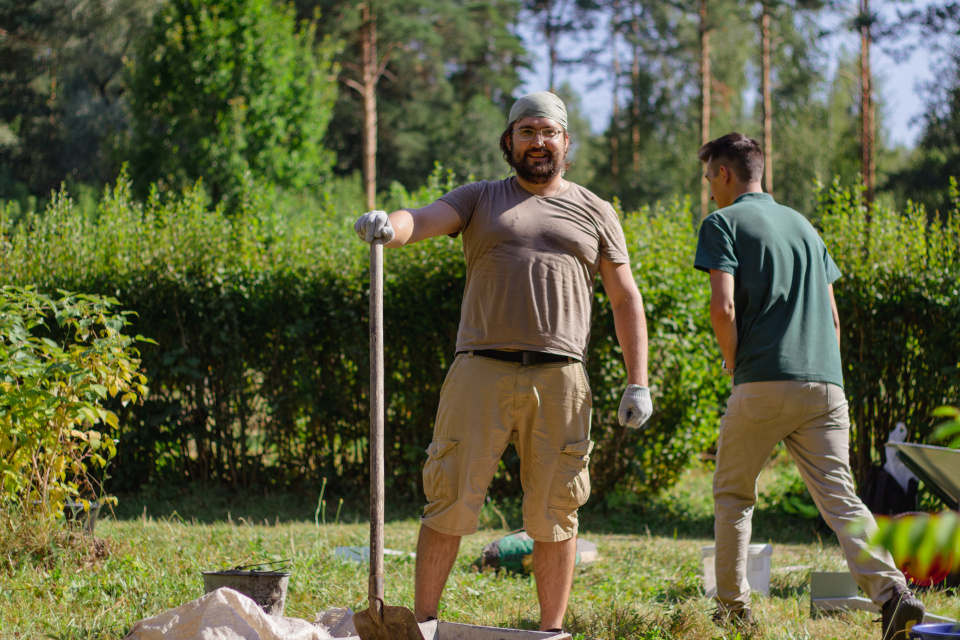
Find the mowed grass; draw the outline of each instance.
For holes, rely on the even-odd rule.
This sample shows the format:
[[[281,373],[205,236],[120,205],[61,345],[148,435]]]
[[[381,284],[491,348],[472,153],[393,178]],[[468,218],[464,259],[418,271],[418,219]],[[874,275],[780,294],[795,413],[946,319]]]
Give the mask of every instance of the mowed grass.
[[[203,595],[202,571],[289,559],[290,581],[284,615],[312,620],[327,607],[349,607],[356,611],[366,608],[368,565],[340,560],[336,555],[337,546],[368,546],[367,505],[329,506],[315,518],[318,496],[240,497],[218,492],[189,492],[179,496],[126,498],[114,517],[102,517],[95,527],[96,543],[89,538],[42,562],[23,563],[0,574],[0,638],[121,638],[139,620],[178,606]],[[737,631],[717,628],[709,620],[714,603],[702,595],[701,548],[713,543],[709,468],[688,470],[680,484],[652,505],[604,508],[600,499],[581,513],[581,536],[599,546],[600,561],[577,569],[565,626],[577,639],[734,639]],[[809,571],[846,568],[833,534],[818,529],[815,522],[757,510],[753,541],[773,543],[771,596],[753,596],[760,627],[745,638],[866,640],[879,637],[878,615],[859,612],[817,617],[810,616]],[[483,545],[505,534],[503,523],[514,526],[517,512],[506,503],[484,512],[484,528],[464,540],[441,605],[441,619],[465,623],[531,629],[537,628],[538,610],[532,577],[473,568]],[[416,506],[389,505],[385,547],[405,554],[386,558],[386,603],[413,608],[414,549],[418,527]],[[960,599],[954,590],[925,590],[920,596],[932,612],[960,618]],[[782,462],[765,472],[761,485],[768,485],[790,469]]]

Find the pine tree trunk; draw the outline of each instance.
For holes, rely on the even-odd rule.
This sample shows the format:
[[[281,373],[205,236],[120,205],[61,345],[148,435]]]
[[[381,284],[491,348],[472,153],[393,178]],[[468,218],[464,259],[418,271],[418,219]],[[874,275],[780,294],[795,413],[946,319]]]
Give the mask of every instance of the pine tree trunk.
[[[871,35],[870,30],[870,15],[869,0],[860,0],[861,24],[861,121],[862,173],[865,190],[865,197],[868,207],[868,213],[874,202],[875,192],[875,130],[873,122],[872,79],[870,56]]]
[[[621,69],[617,46],[618,25],[620,18],[620,1],[616,0],[613,5],[613,14],[611,20],[611,50],[613,74],[612,97],[612,114],[610,130],[610,161],[612,186],[615,194],[619,194],[620,167],[619,162],[619,132],[618,128],[620,111],[619,98],[619,86]]]
[[[761,22],[762,47],[763,85],[763,115],[765,170],[765,192],[773,194],[773,145],[772,122],[773,113],[772,108],[771,57],[771,33],[770,28],[771,16],[767,2],[763,2]]]
[[[363,151],[363,177],[368,211],[375,209],[376,187],[377,120],[377,98],[376,93],[379,74],[378,64],[376,18],[370,12],[369,5],[365,4],[362,9],[363,26],[361,33],[362,67],[362,95],[364,108],[362,141]]]
[[[632,84],[634,88],[632,104],[632,166],[634,174],[638,174],[640,170],[640,94],[640,79],[641,49],[639,33],[639,7],[635,7],[632,22],[632,28],[634,36],[632,68],[631,72]]]
[[[701,63],[700,67],[701,75],[702,112],[701,125],[701,144],[705,144],[710,141],[711,97],[710,39],[710,33],[707,27],[707,0],[700,0],[700,6],[699,10],[700,20],[699,26],[701,45]],[[701,217],[706,217],[709,211],[709,187],[705,181],[701,181]]]
[[[551,0],[547,3],[546,14],[546,18],[544,26],[544,34],[548,49],[548,90],[555,93],[556,71],[558,60],[558,31],[554,16],[552,12],[559,5]],[[559,23],[559,15],[556,19]],[[562,5],[559,10],[562,12]]]

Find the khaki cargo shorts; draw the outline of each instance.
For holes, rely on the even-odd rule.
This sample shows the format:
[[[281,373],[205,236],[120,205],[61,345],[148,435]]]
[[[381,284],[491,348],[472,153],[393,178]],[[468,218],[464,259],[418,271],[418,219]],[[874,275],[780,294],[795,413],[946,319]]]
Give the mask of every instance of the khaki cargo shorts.
[[[520,457],[524,528],[533,540],[549,542],[571,539],[578,530],[577,509],[587,501],[590,491],[588,464],[593,442],[589,439],[592,397],[583,363],[562,362],[527,366],[468,354],[459,354],[449,370],[442,387],[433,438],[422,474],[427,503],[421,518],[422,523],[440,532],[460,536],[477,532],[478,515],[500,459],[508,444],[513,441]]]

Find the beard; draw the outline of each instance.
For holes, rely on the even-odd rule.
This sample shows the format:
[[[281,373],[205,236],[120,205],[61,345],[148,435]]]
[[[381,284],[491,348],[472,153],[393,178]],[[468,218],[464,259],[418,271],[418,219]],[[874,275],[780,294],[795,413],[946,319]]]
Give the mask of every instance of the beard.
[[[544,146],[536,150],[531,149],[522,154],[514,149],[512,153],[512,166],[518,176],[533,184],[546,184],[562,172],[563,159],[558,153]],[[538,151],[544,153],[547,158],[535,160],[528,156],[532,151]]]

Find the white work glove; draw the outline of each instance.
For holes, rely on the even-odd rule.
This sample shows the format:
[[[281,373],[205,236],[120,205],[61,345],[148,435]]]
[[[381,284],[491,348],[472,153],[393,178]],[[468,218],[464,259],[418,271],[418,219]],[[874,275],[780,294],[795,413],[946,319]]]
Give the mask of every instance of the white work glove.
[[[653,412],[652,402],[648,388],[630,383],[624,391],[618,411],[619,425],[634,428],[639,428],[649,419]]]
[[[354,228],[360,239],[368,243],[386,244],[394,238],[395,232],[390,223],[388,215],[385,211],[378,210],[374,210],[360,216],[355,223]]]

